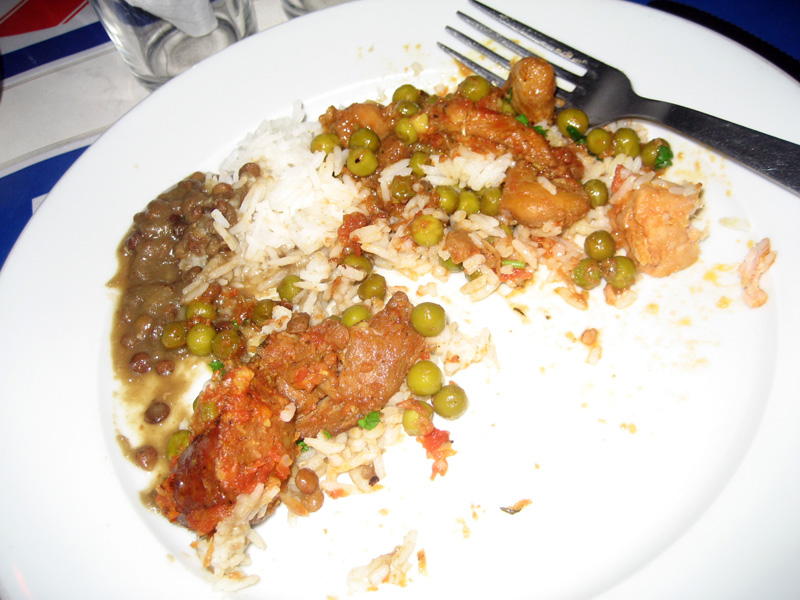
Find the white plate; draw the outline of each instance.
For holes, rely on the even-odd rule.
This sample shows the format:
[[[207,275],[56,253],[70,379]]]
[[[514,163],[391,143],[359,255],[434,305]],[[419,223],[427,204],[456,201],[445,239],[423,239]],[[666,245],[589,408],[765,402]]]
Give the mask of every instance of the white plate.
[[[800,219],[800,199],[666,131],[685,153],[676,174],[705,181],[707,209],[702,218],[711,231],[698,264],[669,280],[646,280],[634,307],[618,312],[597,297],[588,313],[570,310],[555,296],[532,289],[517,301],[528,308],[525,321],[497,297],[469,310],[456,301],[446,303],[466,327],[491,326],[503,370],[474,367],[459,379],[470,389],[471,411],[450,427],[458,452],[446,477],[429,481],[430,466],[413,440],[389,450],[386,489],[369,496],[327,502],[322,512],[290,528],[282,511],[260,528],[269,548],[250,552],[262,582],[239,597],[302,598],[345,597],[348,570],[392,549],[412,527],[429,560],[426,576],[413,569],[408,587],[380,586],[379,597],[497,597],[710,598],[797,597],[800,593],[800,404],[795,383],[799,247],[794,234]],[[61,180],[23,234],[0,276],[0,330],[4,335],[0,482],[0,597],[5,598],[79,598],[216,597],[198,573],[187,532],[146,511],[137,499],[143,474],[123,459],[115,438],[109,340],[112,297],[105,285],[116,269],[114,250],[135,214],[155,195],[195,169],[214,170],[239,139],[264,119],[288,114],[293,100],[301,99],[312,117],[329,105],[373,98],[407,80],[426,86],[456,81],[457,69],[435,46],[458,8],[474,13],[463,1],[357,2],[295,20],[238,44],[159,89],[96,142]],[[642,95],[673,101],[800,143],[800,87],[765,61],[719,36],[665,14],[626,3],[577,0],[554,2],[495,0],[494,5],[626,71]],[[752,242],[768,235],[780,257],[764,281],[771,300],[757,311],[743,307],[734,269]],[[599,328],[605,355],[596,367],[585,363],[587,348],[568,339],[588,327]],[[719,225],[724,216],[748,220],[750,231],[736,231]],[[498,510],[525,497],[533,503],[514,517]]]

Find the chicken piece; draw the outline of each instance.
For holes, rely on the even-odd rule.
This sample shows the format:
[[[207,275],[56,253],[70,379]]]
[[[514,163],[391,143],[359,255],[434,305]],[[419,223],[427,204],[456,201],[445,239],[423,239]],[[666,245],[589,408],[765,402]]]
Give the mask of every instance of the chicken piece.
[[[532,163],[540,171],[546,172],[554,176],[572,174],[570,170],[583,167],[572,162],[568,165],[558,159],[545,138],[535,130],[525,125],[509,114],[501,113],[479,105],[469,100],[456,97],[445,103],[442,108],[442,114],[431,120],[436,127],[448,133],[455,141],[467,145],[476,151],[500,153],[511,152],[515,158]]]
[[[536,57],[527,57],[518,61],[512,66],[504,90],[511,92],[511,105],[515,111],[524,115],[531,124],[539,123],[545,121],[551,124],[555,119],[555,97],[556,87],[555,74],[552,65],[543,59]]]
[[[519,223],[534,228],[541,228],[547,223],[562,227],[567,227],[583,217],[591,209],[588,197],[580,184],[572,178],[559,178],[549,180],[556,190],[554,195],[540,180],[541,175],[536,168],[526,162],[519,162],[508,170],[500,202],[500,208],[509,212]]]
[[[410,315],[413,307],[404,293],[396,292],[383,309],[362,326],[356,326],[349,330],[350,338],[342,357],[342,366],[335,387],[327,390],[329,394],[316,405],[299,407],[296,424],[298,434],[305,437],[315,437],[319,431],[325,430],[334,435],[355,426],[360,419],[373,410],[380,410],[400,388],[410,368],[419,358],[425,347],[424,338],[411,326]]]
[[[738,270],[743,290],[743,299],[749,307],[756,308],[765,304],[768,299],[768,295],[760,286],[760,279],[772,265],[777,257],[777,253],[771,250],[770,238],[764,238],[751,248]]]
[[[295,406],[297,415],[310,411],[332,390],[336,387],[341,357],[350,340],[349,330],[337,320],[326,320],[316,326],[292,333],[287,330],[271,334],[260,348],[250,364],[266,387],[271,387],[291,401]],[[307,433],[298,433],[303,437]]]
[[[699,256],[699,243],[707,233],[692,227],[691,219],[702,206],[698,189],[694,194],[686,195],[670,191],[668,187],[651,181],[625,194],[609,211],[615,241],[624,248],[639,270],[654,277],[666,277],[695,263]]]
[[[447,233],[444,246],[454,263],[461,264],[466,260],[472,256],[480,253],[480,249],[473,242],[469,236],[468,232],[464,230],[452,230]]]
[[[259,483],[267,484],[270,479],[287,481],[296,451],[297,437],[313,437],[323,430],[335,435],[356,425],[358,420],[373,410],[380,410],[399,389],[413,363],[419,359],[425,346],[424,338],[411,327],[410,318],[412,307],[405,294],[398,292],[390,299],[385,308],[366,323],[349,329],[336,320],[327,320],[310,328],[307,315],[299,313],[292,318],[287,330],[271,334],[247,366],[234,366],[222,379],[212,381],[199,396],[191,425],[189,445],[173,462],[169,473],[156,491],[156,504],[169,519],[183,524],[201,535],[212,533],[220,521],[230,515],[238,497],[252,492]]]
[[[279,417],[290,401],[256,384],[253,371],[245,366],[232,368],[221,380],[213,380],[198,397],[198,409],[194,414],[191,426],[192,435],[188,446],[173,462],[169,473],[156,491],[156,502],[164,515],[203,535],[213,532],[220,521],[230,515],[239,495],[251,493],[259,483],[266,483],[271,478],[287,480],[296,451],[294,424]]]
[[[336,133],[346,146],[352,133],[360,128],[369,128],[377,134],[379,138],[383,138],[392,132],[393,128],[391,113],[391,106],[385,107],[375,103],[367,102],[363,103],[355,103],[343,109],[337,109],[332,106],[320,117],[320,122],[325,130]]]

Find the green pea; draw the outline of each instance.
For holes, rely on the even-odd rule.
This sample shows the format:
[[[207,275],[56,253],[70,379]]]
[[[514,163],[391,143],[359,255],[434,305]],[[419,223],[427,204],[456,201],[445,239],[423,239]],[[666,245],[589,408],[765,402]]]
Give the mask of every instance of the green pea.
[[[410,117],[410,122],[417,134],[422,134],[428,132],[430,127],[430,123],[428,113],[421,112],[417,114]]]
[[[395,125],[394,131],[399,140],[406,145],[411,145],[418,141],[419,135],[417,130],[409,117],[402,117]]]
[[[241,346],[240,336],[235,329],[228,329],[217,332],[212,341],[211,348],[213,355],[222,360],[228,359],[235,355]]]
[[[463,97],[473,101],[477,101],[487,96],[491,91],[491,85],[487,79],[478,75],[470,75],[461,82],[458,87],[458,93]]]
[[[443,376],[441,371],[437,365],[429,360],[423,360],[414,364],[409,370],[407,377],[407,384],[411,392],[420,396],[426,396],[433,395],[441,389],[443,382]]]
[[[186,344],[188,349],[193,355],[200,356],[208,356],[211,352],[213,338],[216,334],[214,327],[202,323],[198,323],[193,326],[187,334]]]
[[[165,454],[168,460],[171,460],[184,452],[188,448],[191,437],[191,432],[188,430],[178,430],[169,437],[167,442]]]
[[[600,264],[603,278],[613,287],[617,289],[624,289],[629,287],[635,282],[636,274],[636,269],[635,264],[631,259],[626,256],[619,255],[603,260]]]
[[[416,193],[413,188],[413,178],[410,176],[398,175],[393,178],[389,186],[389,191],[394,201],[404,203],[411,199]]]
[[[349,307],[342,313],[341,318],[342,324],[349,328],[360,322],[368,319],[372,316],[368,309],[361,305],[354,305]]]
[[[340,145],[339,137],[333,133],[321,133],[314,137],[311,142],[310,149],[313,152],[317,152],[321,151],[327,154],[331,153],[335,147]]]
[[[387,287],[385,278],[381,275],[376,273],[372,273],[360,283],[358,290],[358,296],[363,300],[371,299],[372,298],[382,299],[386,296]]]
[[[499,206],[502,193],[501,189],[496,187],[488,188],[482,191],[480,199],[480,213],[490,216],[497,216],[499,213]]]
[[[219,411],[215,403],[210,401],[199,402],[195,409],[196,414],[202,422],[210,422],[216,419],[219,414]]]
[[[559,112],[556,119],[556,124],[563,135],[577,142],[576,137],[585,135],[588,130],[589,123],[588,116],[581,110],[573,107],[569,107]]]
[[[600,265],[596,260],[589,258],[583,258],[572,271],[572,279],[575,284],[581,288],[588,290],[595,288],[600,284],[602,277],[602,273]]]
[[[373,268],[372,262],[364,255],[349,254],[344,257],[343,262],[345,265],[359,269],[367,273],[371,272]]]
[[[587,194],[592,208],[596,208],[600,206],[604,206],[608,202],[609,194],[607,185],[601,179],[591,179],[586,182],[583,187]]]
[[[668,155],[672,158],[672,154],[670,146],[668,142],[662,138],[655,138],[644,145],[641,150],[641,156],[642,164],[650,168],[660,168],[667,165],[658,165],[660,154],[665,151],[660,150],[665,147],[669,151]]]
[[[613,138],[614,155],[624,154],[633,158],[639,155],[640,149],[640,142],[637,132],[631,128],[624,127],[619,129],[614,133]]]
[[[435,190],[438,198],[437,202],[440,209],[441,209],[448,214],[453,214],[458,207],[459,191],[455,188],[448,186],[437,186]]]
[[[424,177],[425,173],[422,166],[430,164],[430,156],[427,152],[419,151],[415,151],[410,158],[410,166],[412,170],[412,173],[418,177]]]
[[[584,244],[584,249],[587,256],[599,262],[614,255],[616,249],[613,237],[608,231],[602,230],[598,230],[586,237]]]
[[[270,320],[272,316],[274,305],[274,301],[270,299],[265,299],[258,302],[253,309],[251,319],[254,324],[258,326],[262,326]]]
[[[419,89],[417,89],[413,84],[403,84],[396,89],[393,94],[392,101],[395,102],[406,101],[418,103],[421,94]]]
[[[357,177],[365,177],[373,174],[377,169],[378,165],[378,161],[374,152],[367,148],[356,148],[349,151],[346,163],[348,168],[353,175]]]
[[[471,272],[472,273],[465,273],[465,276],[468,281],[473,281],[480,277],[483,273],[480,267]]]
[[[419,436],[423,434],[422,424],[423,420],[432,420],[434,413],[434,409],[429,403],[420,401],[414,401],[414,408],[405,408],[403,413],[402,420],[403,426],[406,433],[411,436]]]
[[[446,325],[446,314],[442,306],[433,302],[424,302],[417,305],[412,309],[411,318],[412,325],[417,332],[426,337],[434,337],[442,333]]]
[[[613,145],[613,136],[608,130],[600,128],[594,128],[587,133],[585,143],[588,151],[597,156],[603,155],[612,149]]]
[[[395,109],[401,116],[410,117],[416,114],[420,111],[420,106],[415,102],[403,100],[397,102]]]
[[[468,190],[463,190],[459,193],[457,210],[463,211],[467,213],[467,215],[477,214],[480,210],[480,200],[478,196],[474,191]]]
[[[162,332],[161,339],[162,346],[167,349],[176,349],[182,347],[186,342],[187,334],[186,323],[182,321],[177,321],[166,324]]]
[[[186,318],[190,319],[195,317],[199,317],[213,320],[216,316],[216,308],[212,304],[200,301],[193,301],[188,304],[186,310]]]
[[[460,264],[454,262],[452,258],[447,258],[449,259],[444,260],[440,258],[440,264],[448,270],[449,272],[454,273],[458,272],[463,271],[463,266]]]
[[[412,238],[418,245],[425,247],[430,247],[439,243],[444,238],[444,226],[442,222],[432,215],[418,214],[412,221],[410,225],[410,230]]]
[[[449,419],[457,419],[465,413],[468,407],[468,399],[465,391],[461,387],[454,384],[449,384],[442,387],[432,398],[432,402],[435,413],[444,418]]]
[[[349,148],[366,148],[375,152],[379,149],[381,142],[377,134],[369,128],[359,128],[351,134],[348,144]]]
[[[281,299],[290,302],[300,293],[301,289],[297,284],[302,280],[298,275],[288,275],[277,285],[277,293]]]
[[[517,115],[511,104],[506,98],[501,98],[499,106],[498,111],[499,112],[513,116]]]

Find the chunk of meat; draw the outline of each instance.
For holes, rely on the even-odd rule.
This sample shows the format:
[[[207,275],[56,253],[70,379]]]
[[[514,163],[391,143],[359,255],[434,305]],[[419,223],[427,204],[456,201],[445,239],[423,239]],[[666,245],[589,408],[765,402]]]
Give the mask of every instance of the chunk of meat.
[[[353,427],[360,419],[373,410],[380,410],[400,388],[410,368],[419,358],[425,347],[424,338],[411,326],[410,315],[413,307],[404,293],[396,292],[384,308],[362,326],[356,326],[349,330],[350,338],[342,357],[342,368],[334,387],[328,390],[329,394],[316,405],[299,407],[296,424],[298,435],[313,437],[323,429],[334,435]]]
[[[469,236],[468,232],[464,230],[452,230],[447,233],[445,240],[445,248],[449,254],[454,263],[460,264],[472,256],[480,253],[480,249],[475,245]]]
[[[698,189],[691,196],[673,192],[667,187],[651,181],[625,194],[608,212],[616,242],[625,249],[640,271],[655,277],[665,277],[691,266],[699,257],[699,243],[707,234],[693,227],[691,220],[702,206]]]
[[[287,330],[271,334],[259,349],[250,364],[268,393],[270,388],[290,400],[295,406],[298,415],[312,410],[328,393],[336,388],[342,354],[350,341],[349,330],[338,321],[329,319],[313,327],[294,333]],[[308,435],[304,431],[301,436]]]
[[[189,445],[173,462],[169,473],[156,491],[156,504],[170,520],[179,522],[202,535],[213,532],[219,522],[231,513],[239,495],[251,493],[259,483],[266,483],[271,478],[287,480],[295,453],[295,439],[294,424],[279,417],[290,401],[255,383],[253,371],[245,366],[232,368],[221,380],[210,383],[199,396],[197,405],[209,408],[195,411],[191,427],[192,435]]]
[[[500,208],[507,211],[521,224],[535,228],[542,228],[547,222],[562,227],[567,227],[583,217],[590,210],[590,203],[586,194],[581,185],[572,178],[558,178],[549,180],[555,187],[555,194],[545,187],[540,180],[541,175],[537,169],[525,162],[519,162],[508,170],[500,202]]]
[[[346,145],[353,132],[360,128],[370,128],[377,134],[379,138],[383,138],[393,131],[393,125],[391,114],[391,106],[384,107],[375,103],[366,102],[362,103],[355,103],[343,109],[337,109],[331,106],[319,119],[326,131],[335,132]]]
[[[502,263],[502,258],[495,247],[491,244],[483,242],[480,247],[472,240],[468,231],[460,229],[453,229],[447,233],[445,240],[445,248],[450,255],[453,262],[460,265],[469,258],[477,254],[482,254],[485,258],[484,265],[493,270],[499,269]]]
[[[511,68],[507,82],[504,89],[511,92],[511,104],[515,111],[524,115],[532,125],[544,121],[551,123],[555,120],[555,99],[556,85],[554,69],[550,63],[538,57],[526,57],[516,62]]]
[[[777,257],[777,253],[771,250],[771,243],[769,238],[764,238],[751,248],[738,270],[743,290],[743,299],[749,307],[756,308],[765,304],[768,299],[768,295],[760,286],[760,279],[772,265]]]
[[[457,141],[468,145],[478,151],[489,150],[511,152],[516,158],[532,163],[540,171],[565,174],[565,165],[557,159],[546,139],[535,130],[523,124],[511,115],[499,112],[477,105],[473,102],[463,98],[455,98],[444,104],[441,119],[434,121],[438,127],[444,130]],[[481,140],[490,143],[495,148],[485,148],[475,143]]]
[[[300,437],[315,437],[322,429],[334,435],[350,428],[371,411],[381,409],[399,389],[412,365],[420,356],[425,346],[423,337],[413,329],[410,320],[412,306],[404,292],[396,292],[384,309],[363,324],[349,329],[336,320],[327,320],[298,334],[283,331],[271,334],[249,365],[258,373],[257,379],[291,401],[296,406],[296,434]]]

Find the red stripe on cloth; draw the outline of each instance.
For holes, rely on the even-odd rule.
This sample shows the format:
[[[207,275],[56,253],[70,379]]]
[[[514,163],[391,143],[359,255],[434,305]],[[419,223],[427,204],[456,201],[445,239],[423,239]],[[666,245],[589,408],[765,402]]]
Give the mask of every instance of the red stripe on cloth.
[[[0,37],[12,36],[51,28],[67,22],[88,4],[87,0],[22,0],[0,19]]]

